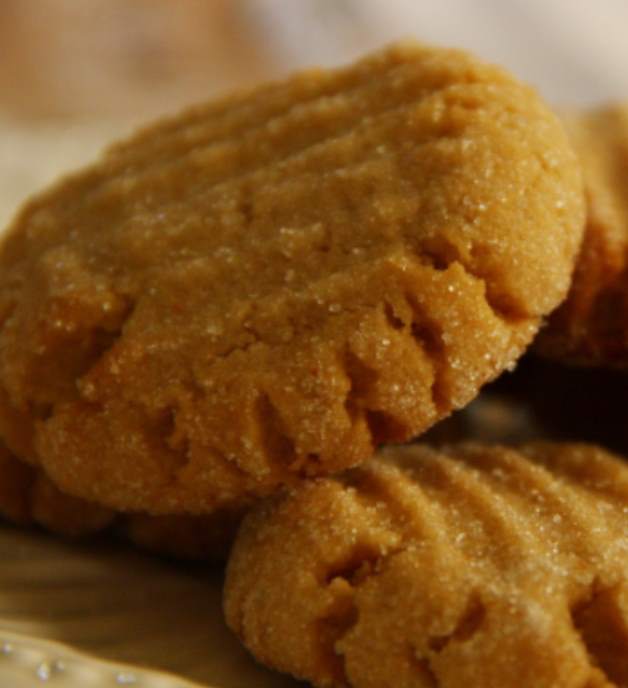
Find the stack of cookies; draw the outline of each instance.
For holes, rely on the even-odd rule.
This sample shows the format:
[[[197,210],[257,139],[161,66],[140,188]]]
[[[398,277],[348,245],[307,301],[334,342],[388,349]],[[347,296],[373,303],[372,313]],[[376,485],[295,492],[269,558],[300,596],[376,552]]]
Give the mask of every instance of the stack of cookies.
[[[111,528],[143,547],[180,557],[224,558],[231,548],[225,587],[226,621],[260,662],[321,686],[584,687],[628,686],[628,468],[622,459],[594,445],[537,441],[515,447],[468,440],[435,446],[404,445],[471,401],[531,346],[557,363],[622,368],[628,361],[628,116],[619,109],[566,119],[567,129],[534,92],[501,70],[460,52],[401,43],[337,71],[312,71],[185,112],[110,148],[100,161],[33,199],[19,213],[0,248],[0,511],[9,520],[75,536]]]

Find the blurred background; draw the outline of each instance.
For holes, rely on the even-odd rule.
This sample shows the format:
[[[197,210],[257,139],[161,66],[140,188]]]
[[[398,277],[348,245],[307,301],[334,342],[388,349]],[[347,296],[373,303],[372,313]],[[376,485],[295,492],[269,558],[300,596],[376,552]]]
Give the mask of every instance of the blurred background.
[[[347,61],[385,42],[408,36],[435,43],[466,48],[489,60],[499,62],[535,86],[556,107],[566,108],[628,98],[628,0],[371,0],[0,0],[0,228],[5,226],[23,199],[63,172],[89,162],[108,141],[128,132],[140,122],[214,95],[310,65],[331,65]]]

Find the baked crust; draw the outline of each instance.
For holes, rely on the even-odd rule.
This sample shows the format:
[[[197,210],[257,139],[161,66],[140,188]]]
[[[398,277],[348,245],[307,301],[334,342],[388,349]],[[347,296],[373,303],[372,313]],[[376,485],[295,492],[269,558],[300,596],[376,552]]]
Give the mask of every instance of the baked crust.
[[[313,71],[194,110],[147,129],[114,148],[96,165],[63,181],[24,207],[0,250],[0,433],[14,454],[40,464],[62,491],[117,509],[163,513],[207,513],[223,507],[236,508],[304,477],[332,473],[368,458],[379,443],[407,440],[471,400],[485,382],[515,363],[543,319],[566,294],[583,224],[580,171],[559,123],[532,91],[500,70],[459,52],[401,43],[339,71]]]
[[[628,679],[628,467],[621,459],[591,445],[538,443],[514,449],[480,444],[452,445],[437,451],[421,445],[386,450],[378,457],[340,477],[315,480],[284,496],[268,500],[246,516],[229,560],[224,597],[227,622],[260,662],[321,686],[403,686],[455,688],[467,686],[538,688],[627,685]]]

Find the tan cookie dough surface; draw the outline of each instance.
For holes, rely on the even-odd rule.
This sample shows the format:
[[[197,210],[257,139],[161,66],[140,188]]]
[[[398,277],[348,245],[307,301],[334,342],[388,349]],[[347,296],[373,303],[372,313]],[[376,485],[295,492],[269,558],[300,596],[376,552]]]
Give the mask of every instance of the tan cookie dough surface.
[[[224,600],[228,623],[260,662],[320,686],[383,687],[582,688],[626,686],[628,675],[628,466],[616,457],[591,445],[538,443],[513,449],[477,444],[452,445],[437,451],[423,445],[385,450],[379,457],[340,477],[315,480],[282,497],[267,500],[246,517],[229,561]]]
[[[409,439],[474,397],[481,385],[515,362],[548,312],[565,296],[579,243],[583,215],[579,169],[558,121],[527,87],[464,53],[399,44],[338,71],[313,71],[196,109],[156,125],[112,148],[100,162],[31,201],[18,217],[0,251],[0,433],[15,455],[37,461],[61,490],[114,508],[158,513],[207,512],[241,505],[303,477],[330,473],[367,459],[379,443]]]
[[[587,203],[587,221],[583,245],[577,264],[573,283],[567,300],[553,315],[538,340],[537,349],[545,355],[554,359],[585,365],[626,368],[628,364],[628,106],[615,105],[587,113],[565,116],[565,123],[584,169]]]

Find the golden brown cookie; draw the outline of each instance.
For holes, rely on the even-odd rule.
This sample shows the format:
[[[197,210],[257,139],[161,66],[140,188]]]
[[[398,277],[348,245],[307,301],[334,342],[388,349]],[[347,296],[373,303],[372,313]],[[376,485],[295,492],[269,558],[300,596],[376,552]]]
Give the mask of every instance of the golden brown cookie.
[[[114,148],[96,165],[64,181],[23,208],[0,251],[0,433],[18,456],[34,458],[62,490],[115,508],[155,513],[202,512],[237,506],[304,477],[330,473],[365,460],[379,443],[406,440],[474,397],[481,385],[517,360],[543,318],[566,294],[583,221],[579,169],[559,123],[530,89],[464,53],[400,44],[338,71],[312,71],[189,112],[148,129]]]
[[[227,622],[261,662],[322,686],[383,687],[582,688],[625,686],[628,682],[628,467],[614,456],[592,445],[539,443],[514,449],[478,444],[452,445],[438,452],[423,445],[386,450],[379,457],[339,477],[311,481],[286,495],[265,501],[245,518],[229,561],[224,599]]]
[[[583,164],[587,199],[587,221],[583,246],[576,267],[573,284],[566,302],[553,314],[537,341],[537,349],[547,357],[579,364],[620,367],[628,367],[628,106],[612,106],[584,114],[565,117],[565,122],[576,150]]]
[[[0,442],[0,518],[22,526],[37,525],[55,534],[70,538],[80,538],[106,531],[114,532],[139,547],[157,554],[182,559],[223,561],[226,557],[243,514],[239,511],[222,510],[206,516],[152,516],[141,514],[121,514],[82,499],[64,494],[46,477],[42,470],[20,461],[10,454]]]

